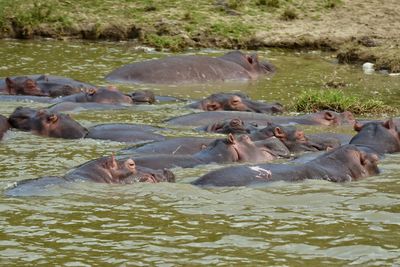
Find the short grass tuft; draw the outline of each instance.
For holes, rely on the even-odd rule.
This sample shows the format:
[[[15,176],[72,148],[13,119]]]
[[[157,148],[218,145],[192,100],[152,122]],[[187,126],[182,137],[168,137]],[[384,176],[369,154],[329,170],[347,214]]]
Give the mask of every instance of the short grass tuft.
[[[313,112],[326,109],[338,112],[349,111],[356,115],[383,114],[394,114],[398,110],[387,105],[382,101],[373,99],[365,100],[361,100],[358,96],[352,95],[346,95],[342,90],[306,90],[295,99],[291,106],[292,109],[298,112]]]

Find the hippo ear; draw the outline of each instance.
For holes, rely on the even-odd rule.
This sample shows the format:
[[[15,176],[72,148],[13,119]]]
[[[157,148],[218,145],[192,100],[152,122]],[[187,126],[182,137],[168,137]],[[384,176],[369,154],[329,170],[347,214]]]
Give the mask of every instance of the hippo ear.
[[[49,123],[53,123],[57,122],[58,118],[59,117],[55,114],[50,114],[47,118],[47,122]]]
[[[329,121],[334,119],[335,118],[334,114],[330,111],[325,111],[324,114],[324,118]]]
[[[278,138],[279,139],[287,138],[286,137],[286,135],[284,131],[279,127],[275,127],[273,131],[274,131],[274,136]]]
[[[112,155],[108,158],[107,158],[103,164],[103,167],[107,169],[114,169],[114,170],[118,168],[118,165],[116,161],[114,153],[112,153]]]
[[[354,130],[358,132],[362,129],[363,126],[364,125],[359,122],[357,120],[354,124],[353,129],[354,127]]]
[[[221,107],[215,102],[210,102],[206,104],[206,110],[209,111],[214,111],[219,109]]]
[[[87,94],[92,96],[93,95],[95,94],[97,90],[95,89],[97,88],[90,88],[87,90]]]
[[[252,65],[253,63],[253,58],[251,56],[247,55],[246,54],[246,59],[249,63],[250,64]]]
[[[388,119],[390,120],[385,121],[383,124],[384,127],[388,129],[395,129],[396,126],[395,125],[393,119]]]
[[[230,97],[229,101],[231,105],[237,105],[241,103],[242,101],[241,102],[241,97],[236,95],[234,95]]]
[[[229,133],[227,139],[228,143],[233,144],[235,144],[236,140],[235,142],[235,136],[234,138],[233,134]]]
[[[379,158],[377,154],[373,153],[370,154],[368,158],[368,156],[366,152],[362,151],[360,151],[360,162],[362,166],[364,166],[370,163],[375,163],[379,161]]]
[[[6,76],[5,80],[7,88],[8,93],[11,94],[12,88],[13,88],[15,84],[13,80],[11,78],[7,77]]]

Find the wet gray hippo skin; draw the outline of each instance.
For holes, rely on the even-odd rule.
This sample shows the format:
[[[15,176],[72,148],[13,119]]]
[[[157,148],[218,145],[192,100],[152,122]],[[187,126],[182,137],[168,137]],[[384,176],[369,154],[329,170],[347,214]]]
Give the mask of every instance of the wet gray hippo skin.
[[[212,142],[204,149],[192,155],[161,155],[159,154],[155,155],[132,157],[138,165],[155,169],[171,168],[176,167],[189,168],[197,165],[213,163],[247,162],[264,162],[269,161],[275,158],[267,148],[263,147],[259,147],[251,141],[247,135],[244,135],[237,138],[230,134],[226,139],[217,139]]]
[[[220,110],[235,111],[242,111],[273,114],[278,113],[282,113],[284,109],[282,105],[278,103],[267,103],[256,101],[249,99],[246,95],[239,93],[217,93],[213,94],[206,98],[197,102],[190,104],[187,107],[195,109],[200,109],[206,111],[216,111]]]
[[[71,139],[76,139],[85,137],[87,133],[87,129],[74,120],[68,115],[65,114],[53,113],[43,109],[41,110],[37,110],[29,108],[18,107],[10,116],[8,120],[11,126],[14,128],[26,131],[30,131],[35,134],[43,136],[60,138]]]
[[[119,184],[130,184],[140,182],[154,183],[165,182],[175,182],[175,175],[170,170],[153,170],[148,168],[136,166],[136,163],[131,159],[118,160],[113,156],[90,161],[72,170],[62,177],[58,177],[52,176],[33,179],[29,179],[17,182],[13,187],[9,188],[4,193],[9,196],[22,196],[35,195],[35,192],[42,190],[51,185],[63,184],[68,182],[85,181],[89,181],[102,183]]]
[[[351,139],[349,143],[355,145],[361,149],[374,152],[381,156],[386,153],[391,153],[400,152],[400,138],[398,129],[392,119],[382,122],[378,121],[374,122],[368,122],[364,124],[357,122],[354,126],[355,131],[358,133]]]
[[[379,170],[377,166],[378,160],[378,156],[374,153],[368,153],[359,149],[353,145],[346,145],[325,153],[312,161],[299,165],[275,164],[248,165],[234,166],[220,169],[207,174],[194,181],[192,184],[200,186],[239,186],[260,185],[275,181],[287,181],[291,182],[300,181],[307,179],[322,179],[335,182],[345,182],[364,178],[378,174]]]
[[[5,116],[1,115],[0,116],[0,140],[2,139],[4,134],[8,131],[8,128],[9,130],[11,126],[10,125],[7,118]]]
[[[88,128],[88,133],[85,138],[99,139],[116,141],[121,142],[132,142],[136,143],[154,141],[158,141],[165,140],[165,136],[158,134],[152,132],[158,130],[158,128],[146,125],[140,124],[109,123],[111,124],[106,124],[96,125],[92,127]]]
[[[7,94],[18,95],[45,96],[56,97],[60,96],[69,95],[80,92],[82,89],[94,87],[93,85],[77,81],[69,78],[57,76],[47,75],[29,75],[27,76],[7,77],[4,79],[0,80],[0,91]]]
[[[308,125],[319,125],[332,126],[346,124],[354,124],[355,121],[353,115],[349,112],[345,112],[339,113],[331,111],[324,111],[298,116],[270,116],[263,114],[247,112],[231,111],[215,111],[211,112],[202,112],[189,114],[169,119],[165,122],[169,124],[187,126],[199,126],[208,125],[219,122],[223,120],[238,118],[249,123],[255,123],[259,126],[265,126],[272,122],[281,125],[299,124]]]
[[[178,56],[168,57],[161,59],[139,62],[123,66],[109,73],[105,78],[109,81],[128,83],[142,83],[167,84],[200,83],[224,81],[250,80],[266,74],[273,73],[276,69],[268,62],[259,62],[257,55],[246,55],[239,51],[232,51],[218,58],[203,56]]]

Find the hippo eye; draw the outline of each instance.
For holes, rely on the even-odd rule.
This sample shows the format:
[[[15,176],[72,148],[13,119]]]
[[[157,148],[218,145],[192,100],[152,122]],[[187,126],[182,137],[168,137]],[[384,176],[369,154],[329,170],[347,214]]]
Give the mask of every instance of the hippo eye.
[[[218,105],[214,104],[211,104],[207,105],[207,110],[212,111],[217,110],[219,108]]]
[[[231,99],[231,103],[232,105],[236,105],[240,103],[241,101],[240,97],[232,97]]]

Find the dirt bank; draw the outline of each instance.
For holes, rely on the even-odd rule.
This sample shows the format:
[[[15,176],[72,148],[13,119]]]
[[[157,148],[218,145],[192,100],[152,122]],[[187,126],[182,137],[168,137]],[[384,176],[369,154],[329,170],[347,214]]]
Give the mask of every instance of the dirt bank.
[[[161,49],[182,50],[188,47],[209,47],[251,49],[266,47],[281,47],[295,49],[320,49],[336,51],[340,62],[347,63],[362,63],[366,61],[374,62],[378,68],[400,73],[400,55],[399,51],[400,37],[400,5],[397,0],[327,0],[315,1],[293,0],[252,0],[172,1],[117,1],[95,0],[86,1],[72,0],[3,0],[0,4],[0,38],[19,38],[26,39],[40,37],[48,37],[62,39],[77,38],[95,40],[99,39],[118,40],[130,40]]]

